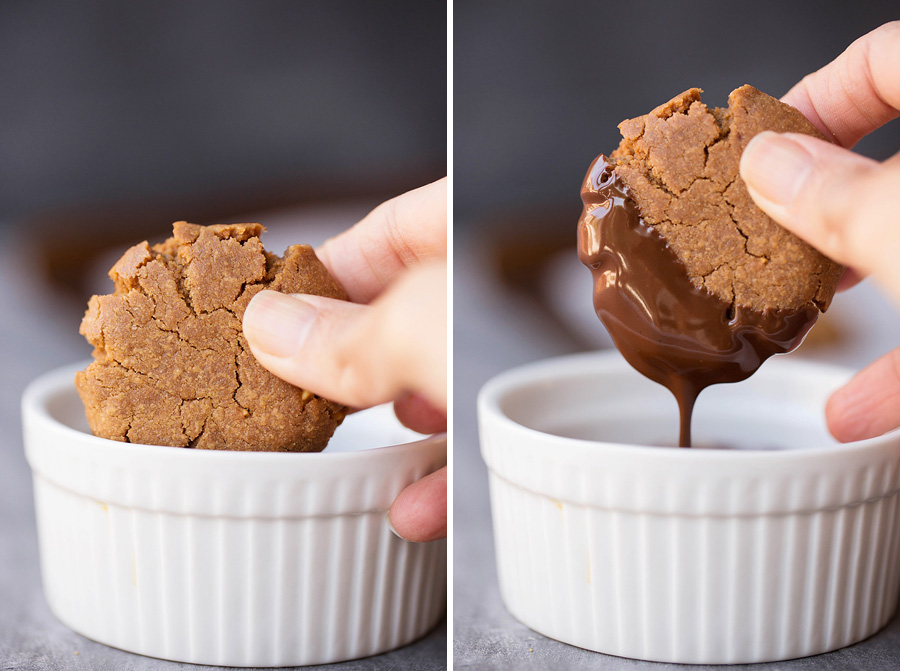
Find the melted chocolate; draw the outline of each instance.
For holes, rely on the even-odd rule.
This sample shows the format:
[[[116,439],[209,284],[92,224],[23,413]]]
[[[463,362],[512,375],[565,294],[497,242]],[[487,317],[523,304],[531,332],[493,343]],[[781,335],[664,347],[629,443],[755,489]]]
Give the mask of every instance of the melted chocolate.
[[[790,351],[800,344],[818,316],[815,305],[793,310],[758,311],[728,303],[705,289],[694,286],[685,268],[663,237],[643,220],[629,189],[619,178],[603,154],[594,161],[587,175],[581,192],[584,208],[578,227],[579,260],[591,269],[594,280],[594,307],[622,355],[639,372],[668,388],[675,395],[680,411],[680,446],[689,448],[692,410],[697,396],[708,385],[746,380],[771,355]]]

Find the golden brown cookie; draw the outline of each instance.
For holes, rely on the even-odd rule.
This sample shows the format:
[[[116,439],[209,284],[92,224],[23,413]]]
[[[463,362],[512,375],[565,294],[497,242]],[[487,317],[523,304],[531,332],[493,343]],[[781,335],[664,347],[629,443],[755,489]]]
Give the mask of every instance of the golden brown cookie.
[[[251,354],[240,324],[249,300],[262,289],[318,295],[346,300],[346,294],[318,260],[310,246],[294,245],[280,258],[264,250],[258,236],[265,228],[255,223],[203,227],[183,222],[174,223],[174,236],[151,248],[145,241],[129,249],[108,273],[115,283],[115,293],[91,298],[80,331],[94,347],[94,362],[75,377],[93,434],[109,439],[146,444],[214,449],[269,451],[321,451],[344,416],[346,408],[286,383],[265,370]]]
[[[745,84],[730,94],[728,108],[708,109],[700,100],[700,89],[692,88],[645,115],[619,124],[623,140],[609,159],[617,175],[631,189],[644,221],[662,235],[684,265],[695,287],[704,287],[724,301],[756,310],[775,309],[795,309],[812,304],[824,311],[830,303],[843,268],[821,254],[770,219],[751,199],[739,174],[740,155],[752,137],[763,130],[803,133],[824,139],[821,133],[797,110]]]

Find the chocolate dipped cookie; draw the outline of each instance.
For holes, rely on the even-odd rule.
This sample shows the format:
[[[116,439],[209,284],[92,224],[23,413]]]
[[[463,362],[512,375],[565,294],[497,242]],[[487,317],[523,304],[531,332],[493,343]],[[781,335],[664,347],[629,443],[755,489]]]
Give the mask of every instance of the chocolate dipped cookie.
[[[265,229],[257,223],[205,227],[177,221],[172,238],[151,248],[146,241],[127,250],[109,273],[115,284],[114,294],[91,297],[80,331],[94,347],[94,362],[76,375],[76,383],[93,434],[114,440],[157,445],[214,449],[268,451],[321,451],[345,415],[344,407],[286,383],[268,372],[254,358],[243,335],[241,321],[249,300],[262,289],[318,295],[346,300],[346,294],[307,245],[290,246],[282,258],[265,251],[258,237]]]
[[[700,89],[690,89],[649,113],[620,123],[623,140],[609,158],[601,154],[591,166],[582,188],[583,211],[578,228],[579,257],[594,273],[594,307],[624,357],[640,372],[671,389],[678,400],[682,418],[680,445],[690,444],[690,416],[696,396],[708,385],[746,379],[771,355],[795,348],[831,301],[843,269],[773,221],[753,203],[739,174],[740,155],[752,137],[764,130],[822,135],[799,111],[747,85],[730,93],[728,109],[708,109],[700,100]]]

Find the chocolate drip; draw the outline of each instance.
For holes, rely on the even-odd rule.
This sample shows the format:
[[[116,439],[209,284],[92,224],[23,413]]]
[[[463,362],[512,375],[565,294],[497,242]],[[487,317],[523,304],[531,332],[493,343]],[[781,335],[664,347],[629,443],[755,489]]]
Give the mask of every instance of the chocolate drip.
[[[771,355],[790,351],[800,344],[818,316],[815,305],[793,310],[758,311],[728,303],[705,289],[694,286],[680,260],[658,232],[645,223],[628,187],[620,179],[603,154],[596,159],[589,170],[581,192],[584,208],[578,227],[579,260],[591,269],[594,280],[594,308],[622,354],[637,371],[668,388],[675,395],[680,411],[680,446],[689,448],[692,409],[697,396],[708,385],[746,380]]]

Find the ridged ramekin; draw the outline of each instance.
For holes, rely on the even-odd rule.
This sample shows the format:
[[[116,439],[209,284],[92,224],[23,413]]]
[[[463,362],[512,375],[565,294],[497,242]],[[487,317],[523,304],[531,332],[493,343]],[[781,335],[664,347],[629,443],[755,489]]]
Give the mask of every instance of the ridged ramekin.
[[[63,623],[89,638],[128,651],[176,661],[227,666],[289,666],[327,663],[373,655],[405,645],[428,632],[438,622],[446,603],[446,542],[408,543],[389,530],[385,512],[402,488],[446,464],[446,436],[424,438],[404,429],[386,406],[349,416],[325,452],[310,454],[260,453],[194,450],[121,443],[94,437],[87,428],[83,408],[73,385],[74,366],[37,378],[23,394],[23,414],[26,454],[33,473],[42,576],[48,605]]]
[[[896,608],[900,578],[900,433],[841,446],[829,438],[823,419],[824,399],[850,375],[843,369],[785,358],[771,360],[747,382],[710,388],[699,397],[694,422],[695,443],[758,449],[683,449],[647,446],[677,442],[677,411],[670,393],[634,372],[616,352],[563,357],[508,371],[485,384],[478,401],[482,453],[489,471],[497,565],[502,599],[515,618],[542,634],[587,649],[625,657],[677,663],[745,663],[782,660],[826,652],[863,640],[885,625]]]

